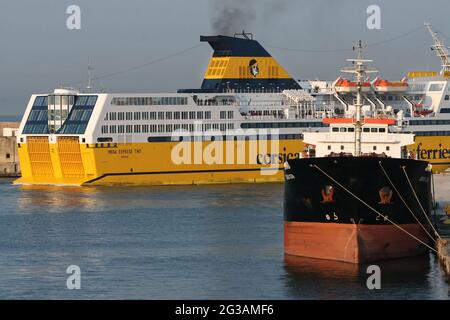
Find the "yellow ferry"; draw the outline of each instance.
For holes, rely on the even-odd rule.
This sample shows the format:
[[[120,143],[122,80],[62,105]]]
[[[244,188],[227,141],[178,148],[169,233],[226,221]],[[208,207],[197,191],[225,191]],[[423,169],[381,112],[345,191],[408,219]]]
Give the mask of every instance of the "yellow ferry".
[[[329,130],[321,119],[328,117],[343,117],[352,112],[349,101],[353,98],[351,90],[341,91],[332,82],[320,81],[297,82],[249,33],[232,37],[222,36],[201,37],[201,41],[208,42],[214,51],[200,89],[184,89],[174,93],[84,93],[71,89],[57,89],[52,93],[32,95],[23,116],[17,137],[22,177],[16,180],[16,184],[91,185],[136,184],[196,184],[282,181],[284,162],[300,157],[310,150],[302,141],[304,132]],[[447,74],[416,74],[404,85],[391,85],[387,82],[372,83],[365,97],[365,108],[378,110],[386,115],[395,114],[398,120],[397,131],[413,131],[416,135],[415,144],[410,148],[416,158],[430,160],[437,172],[450,167],[450,86]],[[377,135],[376,128],[364,128]]]

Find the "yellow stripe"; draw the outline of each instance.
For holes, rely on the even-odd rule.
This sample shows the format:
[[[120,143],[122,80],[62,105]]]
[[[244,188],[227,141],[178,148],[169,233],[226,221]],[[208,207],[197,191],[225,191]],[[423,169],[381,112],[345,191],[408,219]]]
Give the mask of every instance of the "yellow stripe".
[[[212,57],[204,77],[206,79],[220,79],[224,78],[239,79],[281,79],[292,78],[289,74],[274,58],[270,57]],[[255,76],[251,74],[249,66],[251,60],[256,60],[259,68],[259,73]]]

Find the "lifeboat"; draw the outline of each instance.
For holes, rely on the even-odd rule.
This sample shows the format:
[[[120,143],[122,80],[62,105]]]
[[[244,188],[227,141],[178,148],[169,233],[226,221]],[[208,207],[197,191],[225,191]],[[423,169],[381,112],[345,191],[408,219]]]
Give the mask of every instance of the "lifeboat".
[[[406,80],[398,81],[388,81],[383,79],[377,78],[373,81],[372,85],[378,93],[379,92],[406,92],[408,89],[408,84]]]
[[[337,92],[348,93],[353,92],[357,92],[357,83],[343,78],[338,78],[335,82],[333,86]],[[362,92],[369,92],[371,88],[371,86],[370,82],[364,82],[362,88]]]
[[[414,113],[415,116],[425,116],[430,114],[434,111],[430,110],[415,110]]]
[[[415,105],[414,103],[414,116],[418,117],[421,116],[426,116],[432,113],[433,111],[434,110],[424,108],[424,105],[420,103],[416,103]]]

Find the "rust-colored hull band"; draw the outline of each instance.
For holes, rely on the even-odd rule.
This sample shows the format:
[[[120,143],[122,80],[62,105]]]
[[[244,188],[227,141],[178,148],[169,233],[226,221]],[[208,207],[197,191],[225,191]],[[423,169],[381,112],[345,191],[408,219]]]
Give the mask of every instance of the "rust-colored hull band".
[[[375,225],[353,224],[327,223],[305,222],[284,222],[284,239],[285,253],[291,255],[324,259],[342,261],[352,263],[363,263],[389,259],[413,256],[423,254],[427,252],[427,248],[422,244],[393,225]],[[416,224],[402,224],[401,227],[426,243],[429,243],[429,239],[421,227]]]

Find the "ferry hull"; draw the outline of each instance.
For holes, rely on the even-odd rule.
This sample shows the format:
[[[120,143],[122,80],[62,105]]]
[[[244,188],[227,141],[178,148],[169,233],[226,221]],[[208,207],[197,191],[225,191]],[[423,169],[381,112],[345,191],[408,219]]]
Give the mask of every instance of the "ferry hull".
[[[408,146],[408,148],[417,159],[422,160],[428,161],[432,166],[432,172],[437,173],[443,172],[450,167],[450,136],[415,136],[415,145]]]
[[[78,144],[78,137],[69,137],[56,143],[49,143],[47,135],[37,139],[28,137],[29,142],[20,144],[18,150],[22,172],[22,177],[16,180],[16,184],[89,185],[135,184],[142,185],[231,183],[283,181],[283,175],[280,164],[272,175],[261,175],[260,169],[269,166],[258,164],[254,155],[250,160],[254,163],[242,164],[226,164],[225,153],[223,164],[207,164],[177,165],[172,163],[171,152],[177,142],[116,144],[90,144]],[[443,172],[450,166],[450,137],[429,137],[416,137],[416,144],[409,147],[410,151],[420,159],[431,162],[433,172]],[[269,149],[266,153],[296,156],[304,150],[304,143],[300,140],[280,140],[276,152]],[[247,158],[250,152],[250,142],[246,142],[244,146],[234,145],[235,156],[244,149]],[[202,147],[203,152],[208,144],[204,143]]]
[[[71,185],[115,185],[119,184],[144,185],[175,185],[198,184],[279,182],[283,181],[283,162],[289,158],[297,158],[304,148],[302,140],[256,141],[204,142],[199,144],[191,142],[170,142],[111,144],[79,144],[77,137],[57,139],[57,143],[49,143],[48,137],[39,137],[35,139],[29,137],[28,142],[19,146],[19,155],[22,167],[22,177],[16,180],[14,184]],[[195,159],[196,150],[200,152],[200,159]],[[188,157],[183,156],[183,152],[190,152]],[[178,149],[184,149],[178,153]]]

